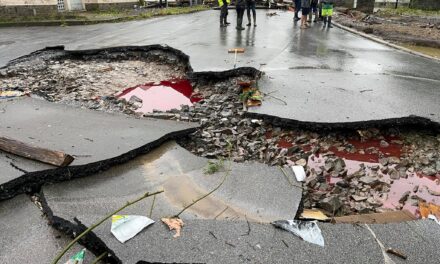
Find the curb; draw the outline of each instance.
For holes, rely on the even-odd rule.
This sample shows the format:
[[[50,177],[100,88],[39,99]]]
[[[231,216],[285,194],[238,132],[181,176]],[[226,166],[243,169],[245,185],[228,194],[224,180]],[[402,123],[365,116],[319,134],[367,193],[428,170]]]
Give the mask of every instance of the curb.
[[[399,50],[418,56],[438,61],[440,62],[440,58],[435,57],[427,55],[423,53],[418,52],[389,42],[379,38],[359,31],[340,24],[336,22],[332,22],[332,24],[339,28],[349,32],[363,37],[368,39],[395,49]]]

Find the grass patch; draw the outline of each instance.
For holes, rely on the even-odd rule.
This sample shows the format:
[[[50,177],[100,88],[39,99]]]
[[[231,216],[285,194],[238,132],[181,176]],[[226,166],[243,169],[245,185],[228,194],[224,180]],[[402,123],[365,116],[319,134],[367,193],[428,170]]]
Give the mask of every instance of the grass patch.
[[[10,23],[31,22],[54,21],[58,21],[64,25],[68,25],[68,21],[88,21],[91,23],[96,23],[100,21],[108,22],[113,20],[113,22],[118,22],[136,20],[141,20],[159,16],[174,15],[185,14],[208,10],[209,7],[201,5],[190,7],[178,7],[160,8],[136,10],[129,10],[113,9],[98,11],[74,12],[68,12],[50,15],[32,16],[25,16],[9,18],[4,17],[0,18],[0,23]],[[108,19],[109,21],[103,21]]]
[[[204,173],[207,174],[213,174],[219,171],[224,167],[224,161],[221,157],[218,161],[208,161],[208,163],[204,170]]]
[[[440,10],[428,10],[414,9],[407,7],[398,7],[397,9],[391,8],[380,8],[380,12],[377,14],[384,17],[401,16],[440,16]]]

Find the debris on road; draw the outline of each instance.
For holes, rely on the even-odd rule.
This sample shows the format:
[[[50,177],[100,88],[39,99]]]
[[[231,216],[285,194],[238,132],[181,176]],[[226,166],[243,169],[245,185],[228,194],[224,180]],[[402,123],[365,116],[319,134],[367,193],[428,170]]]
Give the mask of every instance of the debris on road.
[[[326,216],[323,212],[317,209],[304,209],[300,216],[300,219],[309,220],[328,221],[330,220],[330,218]]]
[[[135,215],[113,215],[111,219],[111,232],[122,244],[136,235],[145,228],[154,223],[154,221],[148,217]]]
[[[419,212],[422,219],[427,218],[428,218],[429,215],[432,215],[440,219],[440,206],[433,203],[428,203],[421,201],[418,204],[419,208]]]
[[[291,220],[279,220],[272,223],[275,227],[286,230],[308,242],[324,247],[324,239],[321,233],[321,231],[316,221],[312,221],[308,222],[309,221]]]
[[[26,95],[26,93],[21,91],[15,90],[6,90],[4,91],[0,90],[0,99],[7,99],[11,98],[18,97],[25,95]]]
[[[245,51],[245,49],[243,48],[231,48],[233,49],[229,49],[228,52],[229,53],[244,53]]]
[[[297,181],[300,182],[304,182],[306,177],[306,174],[304,170],[304,167],[302,166],[294,165],[296,166],[291,166],[291,168],[295,176]]]
[[[357,215],[353,215],[338,217],[333,218],[335,223],[354,223],[375,224],[379,224],[396,223],[416,220],[417,218],[407,210],[403,210],[399,211],[394,211],[379,213],[374,213]]]
[[[181,234],[181,229],[183,228],[184,224],[183,220],[177,217],[171,217],[169,218],[162,218],[161,221],[168,226],[170,231],[175,230],[176,230],[176,233],[172,236],[175,238],[179,237]]]
[[[71,155],[58,151],[50,150],[38,147],[6,137],[0,136],[0,150],[30,159],[53,165],[57,166],[62,167],[68,166],[74,159]]]
[[[69,259],[65,264],[82,264],[85,258],[86,249],[85,248],[83,249]]]
[[[397,250],[392,248],[388,248],[386,251],[386,252],[397,256],[401,258],[406,260],[407,258],[407,256],[401,252]]]

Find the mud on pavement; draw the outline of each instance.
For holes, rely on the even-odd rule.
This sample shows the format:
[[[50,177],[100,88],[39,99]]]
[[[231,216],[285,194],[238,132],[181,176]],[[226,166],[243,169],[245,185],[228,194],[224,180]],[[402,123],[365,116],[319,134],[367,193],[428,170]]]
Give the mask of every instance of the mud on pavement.
[[[179,144],[196,155],[208,158],[230,158],[235,162],[257,161],[272,166],[286,167],[297,164],[305,168],[307,176],[303,189],[302,208],[320,208],[330,217],[355,214],[407,209],[416,214],[419,201],[440,202],[440,135],[437,127],[430,127],[431,123],[415,122],[413,126],[401,125],[400,120],[373,123],[346,128],[308,124],[304,126],[293,121],[283,122],[278,119],[256,114],[248,114],[243,104],[239,82],[256,83],[262,73],[253,68],[243,68],[222,72],[193,72],[188,56],[173,48],[154,45],[142,47],[124,47],[83,51],[66,51],[61,48],[53,48],[39,51],[13,61],[0,70],[1,89],[22,91],[32,97],[39,97],[52,102],[69,104],[106,112],[120,112],[132,116],[174,120],[180,122],[196,122],[200,126],[192,133],[178,138]],[[163,81],[169,82],[171,86],[183,80],[188,81],[192,89],[186,105],[164,110],[156,109],[149,113],[142,112],[143,100],[136,95],[124,98],[120,96],[139,88],[144,92],[156,86],[163,86]],[[46,213],[56,228],[69,235],[85,227],[78,223],[73,223],[54,217],[41,195]],[[87,248],[100,244],[98,237],[85,238],[84,244],[91,243]],[[98,254],[108,249],[102,244],[93,252]],[[37,188],[27,188],[28,192],[39,193],[39,184]],[[54,172],[52,177],[65,177]],[[115,256],[114,263],[119,261]]]

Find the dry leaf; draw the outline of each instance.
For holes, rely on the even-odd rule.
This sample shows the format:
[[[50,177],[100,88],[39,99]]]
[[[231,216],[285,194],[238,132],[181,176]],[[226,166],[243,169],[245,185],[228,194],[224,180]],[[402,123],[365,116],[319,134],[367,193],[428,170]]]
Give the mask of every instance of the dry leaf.
[[[176,234],[173,237],[175,238],[180,236],[181,230],[184,224],[182,220],[180,218],[176,217],[173,217],[169,218],[162,218],[161,221],[165,223],[169,228],[171,230],[176,230]]]

